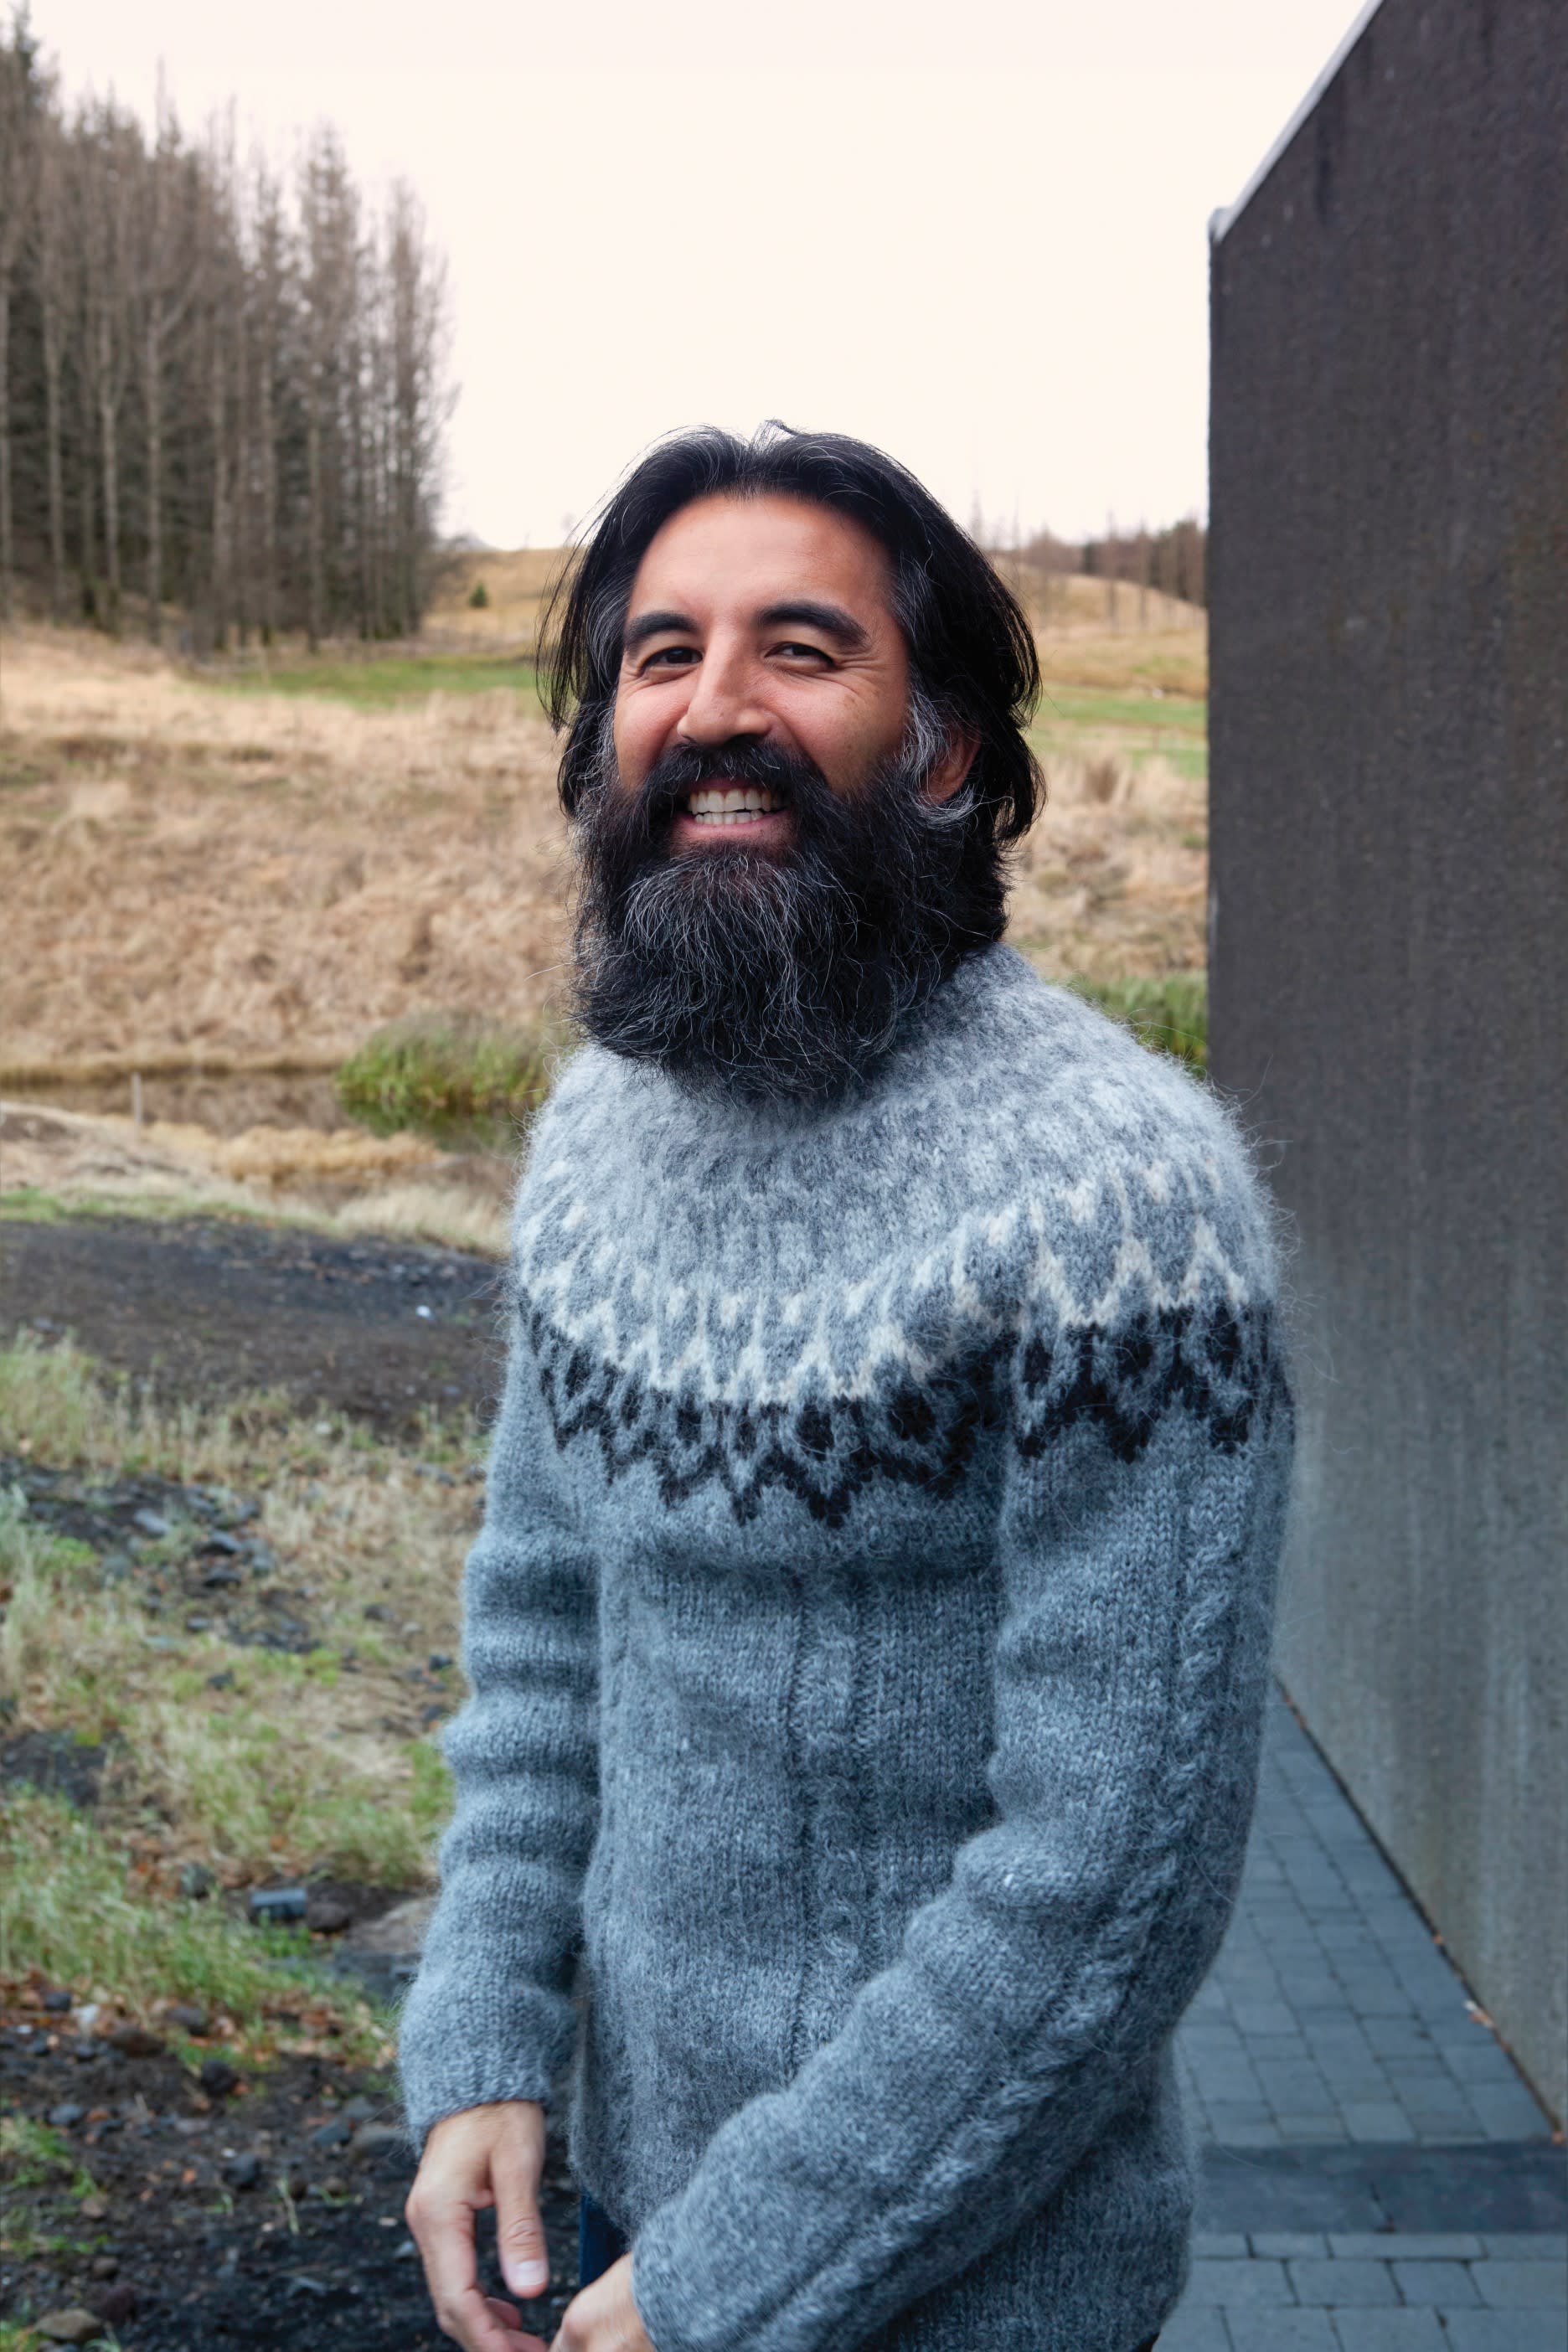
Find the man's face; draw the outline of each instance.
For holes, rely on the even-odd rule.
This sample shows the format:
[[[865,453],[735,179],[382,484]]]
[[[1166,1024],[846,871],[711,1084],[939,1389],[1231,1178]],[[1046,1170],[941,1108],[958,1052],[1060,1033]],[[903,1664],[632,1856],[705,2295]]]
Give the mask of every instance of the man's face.
[[[764,744],[787,759],[808,761],[836,794],[856,794],[895,756],[906,726],[910,677],[903,638],[892,609],[890,564],[879,544],[853,520],[815,504],[767,495],[710,497],[680,510],[655,535],[640,562],[630,594],[612,730],[621,786],[637,793],[658,762],[671,752],[710,752],[736,743]],[[700,855],[731,846],[777,856],[796,845],[797,817],[768,787],[714,775],[678,802],[667,842],[671,855]],[[968,763],[961,751],[939,762],[924,787],[930,800],[950,797]]]
[[[892,607],[892,566],[875,538],[836,511],[781,495],[707,498],[677,512],[650,541],[632,582],[611,723],[574,820],[582,884],[576,936],[577,1007],[586,1034],[628,1057],[655,1064],[689,1083],[754,1100],[821,1099],[869,1068],[902,1021],[970,949],[1000,931],[996,854],[945,809],[971,765],[972,742],[951,745],[931,698],[914,693],[905,643]]]

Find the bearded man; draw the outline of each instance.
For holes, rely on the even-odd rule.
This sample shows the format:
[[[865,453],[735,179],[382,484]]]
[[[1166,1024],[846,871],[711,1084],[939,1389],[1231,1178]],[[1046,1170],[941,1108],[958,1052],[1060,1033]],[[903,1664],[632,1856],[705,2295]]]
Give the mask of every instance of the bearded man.
[[[537,2206],[547,2109],[571,2060],[569,2156],[584,2190],[581,2277],[556,2352],[1128,2352],[1151,2344],[1186,2277],[1195,2163],[1173,2070],[1172,2033],[1213,1959],[1233,1905],[1253,1802],[1291,1440],[1271,1214],[1232,1116],[1195,1080],[1003,946],[1005,853],[1034,815],[1040,783],[1023,730],[1040,681],[1026,621],[980,551],[904,469],[857,441],[771,428],[749,442],[708,430],[658,447],[611,499],[570,582],[553,661],[563,796],[580,856],[577,1054],[536,1126],[515,1206],[509,1370],[464,1596],[468,1702],[444,1738],[457,1789],[437,1906],[400,2030],[406,2115],[423,2159],[408,2206],[442,2327],[471,2352],[542,2352],[476,2277],[475,2213],[493,2205],[506,2285],[525,2299],[549,2278]]]

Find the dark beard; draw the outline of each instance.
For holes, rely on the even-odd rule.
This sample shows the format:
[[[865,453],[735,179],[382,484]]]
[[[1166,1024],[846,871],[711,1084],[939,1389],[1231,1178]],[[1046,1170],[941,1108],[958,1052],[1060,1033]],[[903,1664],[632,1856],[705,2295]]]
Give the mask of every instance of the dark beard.
[[[980,817],[933,809],[921,793],[930,765],[907,757],[889,763],[858,793],[837,794],[813,764],[750,740],[717,749],[672,751],[658,762],[637,793],[626,792],[611,769],[583,799],[576,825],[582,879],[575,932],[577,1016],[587,1034],[611,1051],[659,1067],[686,1085],[751,1103],[823,1100],[865,1076],[900,1026],[972,951],[1000,936],[1004,921],[1003,860]],[[764,786],[795,815],[795,840],[782,857],[747,848],[742,839],[672,856],[668,832],[679,801],[705,781]]]

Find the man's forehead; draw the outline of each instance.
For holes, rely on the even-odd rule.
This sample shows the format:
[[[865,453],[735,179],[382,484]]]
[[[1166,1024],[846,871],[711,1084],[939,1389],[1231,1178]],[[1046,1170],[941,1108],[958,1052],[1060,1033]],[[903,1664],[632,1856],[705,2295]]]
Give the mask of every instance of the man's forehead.
[[[848,606],[868,622],[890,610],[891,565],[877,539],[852,517],[815,502],[772,493],[745,496],[717,495],[691,502],[668,520],[646,549],[634,581],[628,609],[628,621],[655,604],[700,607],[706,612],[750,604],[761,611],[789,598],[815,598]]]

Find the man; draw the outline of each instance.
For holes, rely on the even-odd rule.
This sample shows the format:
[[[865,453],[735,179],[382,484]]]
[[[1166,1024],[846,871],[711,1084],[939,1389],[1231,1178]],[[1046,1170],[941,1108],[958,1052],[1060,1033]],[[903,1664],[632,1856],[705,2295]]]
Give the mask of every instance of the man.
[[[515,1211],[510,1369],[464,1599],[470,1700],[445,1738],[458,1794],[426,1951],[401,2024],[405,2107],[423,2159],[408,2208],[444,2330],[473,2352],[540,2346],[475,2280],[474,2214],[493,2204],[507,2286],[526,2297],[547,2279],[537,2204],[546,2106],[574,2054],[569,2154],[584,2189],[583,2287],[564,2314],[557,2352],[1131,2352],[1152,2342],[1185,2278],[1194,2161],[1172,2069],[1172,2032],[1215,1955],[1234,1899],[1253,1800],[1290,1439],[1269,1215],[1230,1117],[1196,1082],[1002,946],[1005,853],[1033,816],[1039,781],[1022,733],[1039,678],[1025,618],[974,546],[902,468],[853,440],[769,430],[750,443],[706,431],[658,447],[610,501],[571,582],[554,659],[563,794],[582,863],[578,1007],[588,1038],[537,1124]]]

